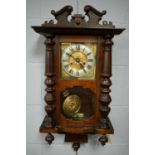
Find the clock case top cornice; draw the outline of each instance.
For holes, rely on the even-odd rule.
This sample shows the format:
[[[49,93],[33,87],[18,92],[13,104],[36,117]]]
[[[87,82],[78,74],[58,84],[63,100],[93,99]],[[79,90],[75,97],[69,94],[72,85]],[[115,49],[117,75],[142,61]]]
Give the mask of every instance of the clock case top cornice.
[[[112,22],[103,21],[102,24],[99,23],[102,18],[102,16],[106,14],[106,11],[104,10],[101,12],[92,7],[93,6],[88,5],[84,7],[85,15],[85,16],[81,15],[82,14],[76,14],[72,16],[70,20],[68,20],[69,16],[72,15],[73,9],[71,5],[70,7],[69,5],[64,7],[63,8],[56,12],[53,9],[51,12],[52,16],[53,14],[54,16],[57,21],[55,24],[53,20],[47,21],[46,21],[40,26],[32,26],[32,27],[36,32],[41,34],[45,36],[45,37],[49,37],[55,35],[100,35],[100,36],[108,34],[114,35],[118,35],[119,34],[124,30],[126,29],[122,28],[115,28],[115,27],[112,23]],[[88,20],[84,20],[86,15],[88,17]]]

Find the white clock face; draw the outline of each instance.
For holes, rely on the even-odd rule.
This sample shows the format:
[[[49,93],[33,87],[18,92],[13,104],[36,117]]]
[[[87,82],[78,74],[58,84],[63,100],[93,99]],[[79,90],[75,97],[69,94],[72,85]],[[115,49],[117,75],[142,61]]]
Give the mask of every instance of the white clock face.
[[[76,77],[80,77],[84,76],[84,75],[89,73],[93,68],[94,70],[95,61],[95,57],[93,52],[90,48],[83,44],[73,44],[64,49],[62,56],[62,66],[65,71],[65,72],[71,76]]]

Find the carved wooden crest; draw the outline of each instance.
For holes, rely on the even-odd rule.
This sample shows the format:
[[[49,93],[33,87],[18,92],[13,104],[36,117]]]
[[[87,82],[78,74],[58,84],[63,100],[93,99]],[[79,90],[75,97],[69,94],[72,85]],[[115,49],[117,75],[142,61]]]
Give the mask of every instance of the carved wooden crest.
[[[115,27],[112,23],[112,22],[103,21],[102,24],[99,24],[99,22],[102,18],[102,16],[106,14],[106,11],[104,10],[101,12],[92,7],[93,6],[88,5],[84,7],[85,14],[86,15],[84,16],[80,14],[76,14],[72,16],[70,22],[68,19],[69,16],[72,15],[73,8],[71,7],[73,6],[66,6],[64,7],[60,10],[56,12],[53,9],[51,12],[52,16],[53,14],[54,16],[57,21],[57,22],[55,25],[53,20],[43,22],[45,23],[41,25],[43,26],[48,27],[58,26],[56,27],[72,26],[79,27],[77,26],[84,27],[90,27],[90,25],[97,27],[111,28],[115,28]],[[88,21],[85,20],[85,17],[86,16],[88,17]]]

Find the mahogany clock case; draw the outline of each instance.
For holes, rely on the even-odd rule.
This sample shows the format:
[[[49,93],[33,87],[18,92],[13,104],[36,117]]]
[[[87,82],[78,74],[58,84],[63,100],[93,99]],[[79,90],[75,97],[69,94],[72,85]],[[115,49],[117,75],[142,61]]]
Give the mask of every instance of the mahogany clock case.
[[[102,16],[106,14],[105,10],[101,12],[89,5],[84,7],[85,15],[77,14],[72,16],[70,21],[68,21],[68,16],[72,14],[73,8],[70,6],[66,6],[56,12],[52,10],[51,12],[57,20],[56,25],[52,20],[48,22],[46,21],[40,26],[31,26],[38,33],[46,37],[45,46],[46,44],[45,61],[45,79],[46,91],[45,100],[46,104],[45,109],[47,113],[40,128],[40,132],[47,133],[46,142],[51,143],[54,139],[52,133],[65,133],[66,135],[65,141],[82,142],[87,142],[87,133],[98,134],[104,135],[98,140],[104,145],[107,141],[106,134],[111,134],[115,133],[110,120],[108,117],[110,110],[109,105],[111,101],[110,90],[111,83],[110,76],[111,78],[112,56],[112,46],[113,44],[112,39],[114,35],[118,35],[125,29],[121,28],[117,28],[110,22],[105,21],[101,24],[98,24],[102,17]],[[62,59],[63,55],[62,44],[71,44],[83,46],[87,46],[91,48],[95,47],[94,53],[95,51],[93,62],[87,70],[91,70],[92,74],[85,74],[85,77],[79,76],[75,76],[75,74],[69,70],[65,71]],[[81,70],[84,70],[84,65],[81,59],[71,56],[76,65],[79,65]],[[86,15],[88,17],[88,21],[84,20]]]

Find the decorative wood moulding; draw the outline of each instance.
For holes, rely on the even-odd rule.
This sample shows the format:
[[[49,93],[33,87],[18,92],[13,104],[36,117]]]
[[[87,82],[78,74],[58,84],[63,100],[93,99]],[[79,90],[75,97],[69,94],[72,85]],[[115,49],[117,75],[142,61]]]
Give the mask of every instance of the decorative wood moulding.
[[[87,22],[85,19],[85,16],[81,15],[82,14],[77,14],[73,15],[70,21],[69,22],[68,18],[72,13],[73,9],[72,6],[66,6],[60,10],[56,12],[53,9],[51,12],[52,16],[53,14],[54,16],[57,21],[57,22],[55,25],[53,20],[47,21],[46,20],[44,24],[42,24],[42,26],[46,26],[48,27],[53,26],[62,27],[62,25],[64,25],[70,27],[74,26],[78,27],[79,26],[85,27],[87,28],[91,26],[89,25],[98,25],[98,27],[111,28],[115,28],[115,27],[112,23],[112,22],[103,21],[103,23],[101,24],[99,24],[100,19],[101,21],[102,16],[106,14],[106,12],[105,10],[101,12],[100,12],[91,6],[88,5],[84,7],[85,15],[89,18]]]
[[[115,35],[119,35],[125,29],[121,28],[116,28],[111,22],[103,21],[101,24],[102,17],[106,14],[105,10],[101,12],[89,5],[84,7],[85,15],[78,14],[72,15],[73,10],[72,6],[66,6],[56,12],[52,10],[51,13],[57,21],[55,24],[53,20],[46,21],[40,26],[32,26],[34,31],[46,37],[45,44],[46,48],[45,55],[45,77],[46,93],[44,98],[46,105],[45,107],[46,115],[41,125],[40,130],[41,133],[48,133],[45,139],[50,145],[54,139],[53,133],[65,133],[65,142],[73,142],[72,148],[76,151],[80,148],[80,143],[86,143],[88,140],[88,134],[99,134],[103,135],[99,139],[102,145],[105,145],[108,140],[106,134],[113,134],[114,130],[111,122],[108,116],[111,110],[110,106],[111,98],[110,91],[112,70],[112,47],[113,43],[112,39]]]
[[[102,16],[106,14],[106,12],[105,10],[101,12],[89,5],[88,5],[84,7],[85,15],[85,16],[79,14],[72,15],[73,8],[71,7],[73,6],[66,6],[64,7],[60,10],[56,12],[53,10],[52,9],[51,13],[55,18],[57,21],[57,23],[54,23],[54,20],[46,21],[41,25],[43,26],[32,26],[33,29],[37,32],[42,34],[46,36],[49,36],[49,33],[56,34],[67,34],[74,35],[72,34],[89,35],[95,35],[112,34],[112,35],[116,34],[120,34],[124,29],[115,28],[111,21],[109,22],[105,20],[100,24],[101,23],[99,23],[102,18]],[[86,21],[85,17],[86,15],[88,17],[88,21]],[[71,14],[71,20],[68,19]]]

